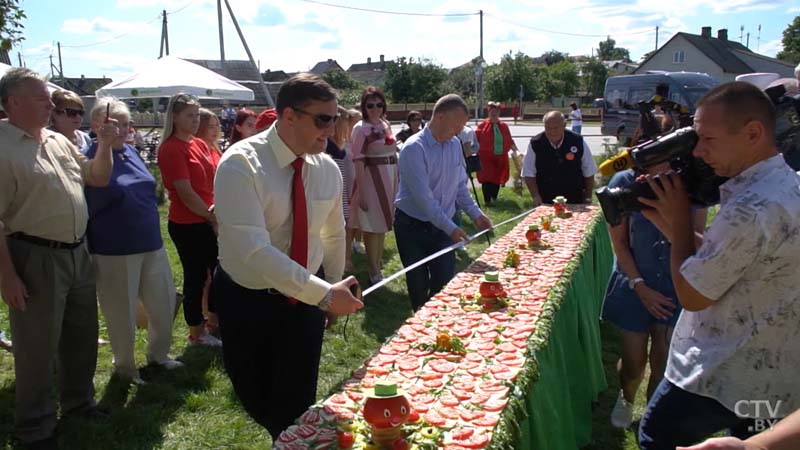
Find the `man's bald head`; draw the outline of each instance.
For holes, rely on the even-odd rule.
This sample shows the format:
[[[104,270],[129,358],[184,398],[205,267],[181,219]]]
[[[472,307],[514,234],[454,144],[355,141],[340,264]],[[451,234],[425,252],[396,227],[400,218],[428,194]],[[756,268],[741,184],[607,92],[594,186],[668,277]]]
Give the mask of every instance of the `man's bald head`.
[[[559,111],[550,111],[544,115],[543,120],[546,136],[553,144],[557,144],[562,141],[565,131],[566,121],[564,115]]]

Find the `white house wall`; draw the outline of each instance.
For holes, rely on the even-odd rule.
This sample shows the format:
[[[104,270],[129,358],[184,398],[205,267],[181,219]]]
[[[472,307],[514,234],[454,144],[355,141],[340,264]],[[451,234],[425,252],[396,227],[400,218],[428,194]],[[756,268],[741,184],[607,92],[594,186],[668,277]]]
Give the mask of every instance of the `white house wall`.
[[[681,36],[676,36],[660,49],[655,55],[642,65],[634,72],[637,74],[642,74],[649,70],[659,70],[673,72],[677,72],[682,71],[707,73],[721,83],[735,80],[736,74],[724,73],[721,67]],[[683,63],[673,63],[674,52],[683,50],[685,58]]]

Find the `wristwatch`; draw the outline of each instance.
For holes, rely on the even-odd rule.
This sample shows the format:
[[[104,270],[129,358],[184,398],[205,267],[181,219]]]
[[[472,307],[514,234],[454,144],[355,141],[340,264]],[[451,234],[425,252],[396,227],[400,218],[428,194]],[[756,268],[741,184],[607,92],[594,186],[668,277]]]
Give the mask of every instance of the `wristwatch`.
[[[331,306],[333,294],[333,289],[329,289],[325,296],[320,302],[317,306],[320,309],[327,312]]]
[[[644,281],[644,279],[640,277],[636,277],[638,278],[629,279],[628,282],[629,288],[632,290],[634,290],[636,285],[639,283],[645,282]]]

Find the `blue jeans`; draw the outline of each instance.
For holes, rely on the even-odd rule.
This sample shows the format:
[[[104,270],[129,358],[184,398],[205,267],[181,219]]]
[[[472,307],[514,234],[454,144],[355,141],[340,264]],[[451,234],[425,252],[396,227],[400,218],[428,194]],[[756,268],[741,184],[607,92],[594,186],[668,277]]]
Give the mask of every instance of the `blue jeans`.
[[[639,430],[639,447],[643,450],[673,450],[678,446],[688,446],[703,440],[722,430],[728,429],[731,435],[744,440],[753,435],[754,420],[741,418],[714,399],[685,391],[664,378],[654,392],[640,421]]]
[[[396,209],[394,224],[394,231],[396,238],[398,252],[404,268],[452,244],[450,237],[443,231],[437,228],[430,223],[418,220],[404,213],[400,209]],[[455,266],[455,253],[450,252],[411,271],[406,274],[406,282],[412,307],[415,311],[424,305],[430,297],[440,291],[454,276]]]
[[[572,131],[577,134],[579,135],[581,134],[582,126],[583,125],[573,125],[572,127]]]

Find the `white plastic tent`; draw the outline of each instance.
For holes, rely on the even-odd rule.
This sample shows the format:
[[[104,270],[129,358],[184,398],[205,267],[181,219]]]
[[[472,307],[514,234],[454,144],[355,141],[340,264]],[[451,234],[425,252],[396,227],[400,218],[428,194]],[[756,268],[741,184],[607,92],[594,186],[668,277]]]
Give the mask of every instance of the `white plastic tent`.
[[[121,80],[113,82],[95,91],[97,97],[112,96],[119,98],[154,98],[169,97],[178,93],[183,93],[209,99],[221,99],[241,101],[251,101],[255,98],[253,91],[212,71],[198,65],[173,56],[165,56],[143,67],[141,71]]]

